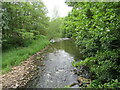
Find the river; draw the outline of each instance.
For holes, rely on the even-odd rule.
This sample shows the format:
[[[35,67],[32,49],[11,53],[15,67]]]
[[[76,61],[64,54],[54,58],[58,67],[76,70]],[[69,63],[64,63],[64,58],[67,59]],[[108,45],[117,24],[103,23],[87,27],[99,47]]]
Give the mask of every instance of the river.
[[[74,68],[71,63],[74,60],[81,60],[82,56],[79,52],[78,48],[75,46],[74,41],[75,40],[66,39],[68,40],[63,40],[62,42],[62,40],[58,42],[54,42],[49,48],[48,50],[47,48],[47,52],[46,50],[43,56],[45,58],[42,61],[42,65],[40,65],[38,66],[39,70],[39,72],[36,78],[30,82],[29,87],[36,88],[62,88],[73,83],[76,83],[77,81],[77,76],[78,75],[74,74]]]

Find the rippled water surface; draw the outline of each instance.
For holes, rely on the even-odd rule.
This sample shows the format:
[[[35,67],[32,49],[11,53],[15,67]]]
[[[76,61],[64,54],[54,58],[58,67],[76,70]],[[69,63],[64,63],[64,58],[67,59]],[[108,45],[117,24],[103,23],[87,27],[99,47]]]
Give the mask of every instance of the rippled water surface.
[[[74,74],[73,69],[71,62],[74,60],[79,60],[82,56],[81,54],[80,56],[78,49],[75,45],[73,40],[65,40],[63,41],[62,41],[54,43],[53,44],[47,51],[47,53],[45,53],[44,57],[45,57],[43,61],[44,66],[39,66],[39,70],[40,72],[37,78],[31,83],[31,87],[42,88],[53,88],[58,87],[56,88],[61,88],[67,85],[69,85],[76,82],[77,76]]]

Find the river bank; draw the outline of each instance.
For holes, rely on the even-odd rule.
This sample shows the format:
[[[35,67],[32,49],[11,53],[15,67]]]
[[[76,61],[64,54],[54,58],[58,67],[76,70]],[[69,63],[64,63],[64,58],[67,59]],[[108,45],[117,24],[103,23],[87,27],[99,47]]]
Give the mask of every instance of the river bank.
[[[81,62],[82,56],[83,55],[79,54],[79,51],[77,47],[75,47],[74,41],[66,38],[67,39],[60,39],[60,43],[58,40],[52,44],[51,44],[45,48],[41,51],[37,53],[32,56],[27,60],[22,62],[22,64],[18,66],[12,68],[12,71],[3,75],[2,74],[3,81],[2,79],[3,88],[19,88],[23,87],[28,88],[62,88],[68,86],[67,88],[73,88],[88,87],[91,81],[89,78],[89,73],[86,67],[81,66],[80,68],[76,68],[72,66],[72,61],[76,60],[80,60]]]
[[[89,73],[87,68],[82,66],[80,68],[76,68],[72,66],[72,62],[75,60],[80,60],[82,59],[82,55],[78,53],[80,52],[76,46],[75,47],[74,40],[65,38],[67,39],[63,40],[64,39],[56,40],[51,40],[52,44],[53,43],[49,49],[45,51],[47,52],[43,55],[44,58],[42,62],[43,63],[42,67],[41,65],[38,65],[39,71],[40,72],[35,79],[30,81],[29,84],[25,87],[32,88],[66,88],[67,85],[67,88],[79,88],[84,87],[82,88],[88,87],[91,81],[89,78]]]
[[[14,46],[6,50],[3,50],[2,53],[2,72],[1,73],[3,74],[9,72],[13,66],[16,66],[20,64],[21,62],[26,60],[30,57],[37,52],[38,52],[43,49],[49,44],[50,44],[49,40],[45,37],[43,36],[39,36],[41,37],[37,39],[32,41],[31,43],[26,46],[24,46],[14,47]]]
[[[20,88],[25,86],[38,72],[37,63],[36,65],[37,61],[36,59],[35,61],[36,56],[41,54],[46,50],[48,49],[50,45],[48,45],[48,46],[39,52],[38,52],[30,57],[30,58],[25,61],[21,62],[23,63],[17,66],[14,66],[11,70],[11,71],[5,74],[1,75],[0,76],[2,78],[1,83],[2,83],[2,87],[3,89],[10,88]]]

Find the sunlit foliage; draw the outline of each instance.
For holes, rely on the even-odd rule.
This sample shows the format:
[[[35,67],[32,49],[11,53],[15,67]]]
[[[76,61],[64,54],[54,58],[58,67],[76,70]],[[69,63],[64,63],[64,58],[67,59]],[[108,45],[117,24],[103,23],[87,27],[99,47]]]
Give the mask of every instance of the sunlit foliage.
[[[46,35],[46,31],[48,27],[49,18],[46,16],[47,10],[45,6],[42,2],[2,2],[2,22],[1,20],[2,28],[2,52],[3,50],[2,57],[2,72],[4,73],[10,70],[12,67],[21,63],[21,61],[28,59],[31,56],[42,49],[47,45],[49,44],[49,42],[45,35]]]
[[[48,19],[50,18],[46,17],[47,10],[43,3],[41,2],[2,2],[2,33],[3,39],[2,37],[3,41],[2,39],[3,46],[3,49],[5,49],[15,46],[25,46],[30,43],[33,39],[37,39],[38,38],[40,34],[45,35],[46,29],[47,23],[48,25]]]
[[[120,31],[120,2],[76,2],[70,3],[68,3],[68,5],[73,7],[72,11],[69,14],[65,19],[66,19],[66,22],[64,24],[64,36],[67,37],[72,37],[76,38],[76,44],[82,49],[81,53],[82,52],[84,56],[84,60],[83,61],[76,64],[75,66],[84,65],[90,66],[89,67],[91,72],[95,74],[95,76],[94,80],[91,84],[91,87],[102,88],[102,87],[107,88],[120,87],[119,81],[120,79],[119,75],[120,75]]]

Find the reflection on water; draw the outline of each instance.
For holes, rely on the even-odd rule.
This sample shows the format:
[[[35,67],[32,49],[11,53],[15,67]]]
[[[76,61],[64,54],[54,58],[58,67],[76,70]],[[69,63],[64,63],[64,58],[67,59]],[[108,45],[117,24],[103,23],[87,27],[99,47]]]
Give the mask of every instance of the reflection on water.
[[[68,53],[72,56],[73,56],[75,60],[80,60],[82,58],[82,54],[81,56],[80,52],[76,46],[73,40],[65,40],[63,41],[54,43],[52,46],[52,49],[57,50],[63,50]]]
[[[57,88],[61,87],[61,88],[67,85],[69,85],[75,82],[77,82],[76,79],[77,76],[74,74],[73,69],[75,67],[72,67],[71,63],[74,59],[77,60],[81,60],[79,59],[83,56],[81,55],[80,55],[77,47],[75,47],[74,41],[70,40],[65,40],[63,41],[57,42],[52,45],[53,46],[48,49],[44,59],[44,62],[42,62],[46,65],[44,66],[39,66],[40,73],[39,74],[37,78],[31,83],[31,87],[42,88],[53,88],[57,87]]]

